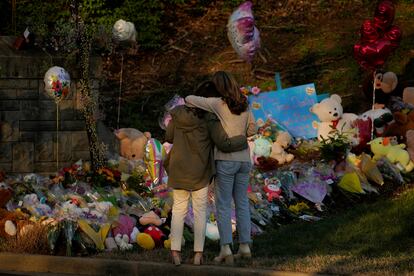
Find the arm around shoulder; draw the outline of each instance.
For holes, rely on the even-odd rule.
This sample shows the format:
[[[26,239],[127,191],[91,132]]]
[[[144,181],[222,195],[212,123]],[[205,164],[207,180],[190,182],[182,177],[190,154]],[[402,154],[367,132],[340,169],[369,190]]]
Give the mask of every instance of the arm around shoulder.
[[[215,113],[217,104],[219,99],[217,98],[206,98],[192,95],[185,97],[186,104],[187,106],[200,108],[209,112],[211,112]]]
[[[236,136],[229,138],[227,134],[221,124],[219,120],[215,115],[211,114],[212,115],[207,115],[207,124],[211,139],[219,150],[226,153],[240,151],[248,148],[247,137],[243,135]]]

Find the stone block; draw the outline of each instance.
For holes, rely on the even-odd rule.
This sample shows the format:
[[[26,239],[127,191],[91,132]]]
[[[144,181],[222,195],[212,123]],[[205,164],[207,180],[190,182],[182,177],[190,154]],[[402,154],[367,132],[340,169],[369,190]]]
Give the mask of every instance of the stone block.
[[[13,154],[12,171],[18,173],[28,173],[33,172],[34,168],[34,144],[32,143],[26,142],[23,142],[19,143],[14,143],[12,148]]]
[[[36,162],[41,161],[56,161],[55,154],[56,141],[55,137],[56,137],[54,132],[37,132],[36,134],[35,151],[35,160]]]
[[[90,152],[88,151],[73,151],[73,161],[75,162],[81,159],[81,160],[85,161],[89,161],[90,159]]]
[[[0,143],[0,162],[12,162],[12,143]]]
[[[9,163],[0,163],[0,170],[7,172],[12,172],[12,164],[11,162]]]
[[[27,88],[34,89],[38,89],[39,83],[39,81],[43,81],[44,80],[35,79],[33,80],[29,80],[29,87]]]
[[[58,148],[59,155],[59,161],[72,161],[72,133],[70,132],[59,132],[59,145],[58,143],[59,149]]]
[[[1,89],[0,92],[0,100],[6,99],[13,100],[11,99],[16,99],[17,97],[17,93],[16,89]]]
[[[15,111],[20,109],[20,104],[18,100],[0,100],[0,110],[9,111]]]
[[[56,120],[38,120],[34,121],[28,120],[21,120],[20,123],[20,131],[56,131]],[[59,131],[82,131],[86,129],[84,121],[80,121],[68,120],[67,121],[61,120],[59,126]]]
[[[39,108],[41,111],[39,114],[39,120],[55,120],[55,122],[57,117],[56,110],[56,103],[52,100],[39,100]]]
[[[40,108],[39,103],[39,101],[35,100],[23,100],[21,101],[20,102],[20,108],[21,112],[20,115],[20,119],[25,120],[36,120],[40,119],[40,116],[39,116],[41,112],[45,112]]]
[[[19,141],[24,142],[35,142],[36,138],[36,133],[34,132],[20,132],[20,137]]]
[[[54,162],[36,162],[34,165],[34,172],[37,173],[47,173],[51,174],[62,169],[62,168],[71,166],[71,162],[58,162],[60,163]]]
[[[56,121],[41,121],[37,120],[37,121],[26,120],[22,120],[21,122],[20,120],[20,131],[55,131],[56,129]]]
[[[16,79],[12,82],[14,82],[14,87],[17,88],[26,89],[30,87],[29,80],[27,79]]]
[[[4,111],[2,115],[2,119],[3,121],[1,125],[0,123],[1,133],[1,141],[4,142],[18,141],[19,137],[19,125],[20,111]]]
[[[22,99],[30,99],[37,100],[39,97],[38,89],[29,89],[31,90],[23,89],[17,89],[17,98]]]
[[[80,120],[75,121],[75,120],[68,120],[62,122],[62,126],[61,130],[64,131],[82,131],[86,129],[85,122]]]
[[[38,89],[39,99],[42,100],[52,100],[50,96],[46,93],[45,89],[45,85],[43,81],[42,81],[40,82],[39,83]]]
[[[88,137],[86,131],[83,131],[79,132],[73,132],[72,135],[72,146],[73,150],[78,151],[89,151],[89,144]]]
[[[0,79],[0,89],[3,88],[14,88],[14,85],[12,80],[8,79]]]
[[[55,102],[51,100],[40,100],[39,103],[39,108],[41,111],[39,115],[39,120],[54,120],[56,121],[57,116],[56,112],[56,108],[57,106]],[[73,101],[71,100],[63,100],[59,102],[59,117],[60,123],[64,120],[71,120],[74,118]]]

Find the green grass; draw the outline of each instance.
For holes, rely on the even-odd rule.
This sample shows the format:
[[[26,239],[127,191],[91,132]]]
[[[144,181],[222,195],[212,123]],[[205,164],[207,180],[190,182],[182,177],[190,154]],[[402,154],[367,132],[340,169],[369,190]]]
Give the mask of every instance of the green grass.
[[[254,240],[254,252],[257,259],[254,263],[255,266],[268,266],[269,261],[273,259],[273,269],[334,273],[377,272],[381,273],[396,272],[405,272],[414,270],[414,262],[412,258],[414,254],[414,190],[405,192],[397,198],[382,200],[372,204],[364,204],[353,206],[343,214],[320,221],[312,224],[306,223],[284,226],[279,229],[270,231]]]
[[[249,262],[237,262],[236,266],[274,269],[285,271],[332,273],[338,274],[360,273],[399,274],[414,271],[414,219],[414,190],[407,190],[395,198],[383,199],[374,203],[368,203],[351,206],[341,214],[329,217],[315,223],[300,223],[283,226],[277,229],[267,229],[266,233],[255,238],[253,244],[253,260]],[[115,258],[133,260],[141,260],[166,262],[168,258],[168,250],[164,249],[145,251],[138,249],[134,252],[122,253],[104,253],[96,256],[100,258]],[[207,241],[205,252],[207,263],[211,264],[213,258],[219,249],[218,243]],[[183,250],[184,261],[190,262],[192,251],[192,243],[188,241]]]

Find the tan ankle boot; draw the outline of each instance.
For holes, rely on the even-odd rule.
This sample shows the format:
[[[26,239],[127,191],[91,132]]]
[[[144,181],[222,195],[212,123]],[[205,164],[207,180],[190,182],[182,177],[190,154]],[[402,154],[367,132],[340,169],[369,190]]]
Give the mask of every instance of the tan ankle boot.
[[[224,245],[220,247],[222,248],[221,249],[219,254],[220,255],[214,258],[214,262],[217,264],[220,264],[224,262],[227,265],[233,265],[234,261],[232,252],[229,245]]]
[[[251,251],[248,243],[243,243],[239,245],[238,253],[234,255],[234,258],[239,259],[239,258],[250,259],[251,257]]]

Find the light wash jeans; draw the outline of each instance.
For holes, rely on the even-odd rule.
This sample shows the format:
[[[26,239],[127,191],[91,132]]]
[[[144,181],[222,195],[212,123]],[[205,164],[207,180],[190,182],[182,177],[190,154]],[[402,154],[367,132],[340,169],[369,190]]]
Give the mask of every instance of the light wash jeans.
[[[181,244],[183,235],[184,221],[188,211],[189,200],[191,194],[194,217],[194,252],[203,252],[206,229],[206,213],[208,198],[208,186],[199,190],[192,191],[177,189],[173,189],[173,204],[172,211],[171,234],[171,250],[177,251],[181,251]]]
[[[239,243],[251,243],[251,224],[249,202],[248,203],[247,191],[249,180],[249,174],[251,167],[251,163],[249,162],[217,160],[216,163],[216,170],[217,172],[215,190],[218,228],[220,236],[220,245],[232,244],[232,237],[231,208],[232,198],[234,199],[236,210],[236,217],[237,223],[236,227],[239,237]]]

